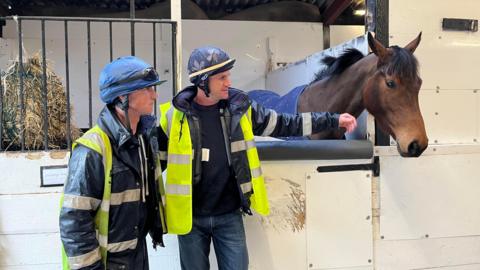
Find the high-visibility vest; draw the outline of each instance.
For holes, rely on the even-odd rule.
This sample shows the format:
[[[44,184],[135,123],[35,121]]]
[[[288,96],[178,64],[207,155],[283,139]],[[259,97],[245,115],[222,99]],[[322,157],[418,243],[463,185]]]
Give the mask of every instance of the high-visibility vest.
[[[72,146],[72,152],[79,143],[97,152],[102,156],[104,168],[104,173],[105,177],[104,182],[104,190],[101,204],[95,216],[95,228],[98,233],[99,248],[86,254],[88,256],[77,256],[73,258],[68,258],[62,244],[62,262],[64,270],[71,270],[70,265],[74,265],[83,262],[75,260],[87,260],[96,257],[100,254],[104,265],[106,265],[107,256],[109,212],[110,205],[109,203],[111,195],[111,177],[110,173],[112,166],[112,151],[110,141],[107,134],[97,125],[96,125],[85,133],[85,134],[74,142]],[[61,204],[62,206],[64,196],[62,193]]]
[[[161,114],[160,125],[164,132],[169,138],[168,146],[167,165],[167,175],[165,191],[166,193],[166,220],[169,233],[178,234],[186,234],[190,232],[192,227],[192,174],[193,148],[188,121],[184,117],[184,113],[174,108],[170,102],[160,105]],[[251,177],[250,182],[242,183],[240,187],[243,193],[251,193],[253,187],[253,193],[250,198],[251,208],[261,215],[269,215],[269,208],[264,179],[261,169],[260,162],[255,144],[251,120],[251,106],[247,113],[241,117],[240,124],[243,134],[245,140],[239,141],[231,142],[231,152],[246,151]]]
[[[82,137],[76,140],[72,146],[72,151],[79,144],[87,147],[95,151],[101,155],[103,160],[104,173],[105,177],[104,182],[104,188],[102,200],[96,213],[94,221],[97,234],[97,239],[100,247],[86,254],[74,257],[67,257],[62,244],[62,262],[64,270],[76,269],[87,262],[96,262],[100,256],[106,269],[107,255],[109,246],[108,241],[109,217],[109,213],[111,198],[111,176],[110,172],[112,167],[112,151],[110,141],[108,135],[97,125],[96,125],[85,133]],[[160,194],[164,194],[163,187],[163,181],[161,178],[161,171],[159,162],[159,158],[156,159],[158,161],[155,173],[155,177]],[[164,225],[163,213],[160,213],[161,221]],[[64,194],[62,194],[61,201],[61,207],[63,204],[64,198]],[[159,211],[163,212],[163,206],[159,204]],[[114,250],[115,248],[115,244],[111,245]]]

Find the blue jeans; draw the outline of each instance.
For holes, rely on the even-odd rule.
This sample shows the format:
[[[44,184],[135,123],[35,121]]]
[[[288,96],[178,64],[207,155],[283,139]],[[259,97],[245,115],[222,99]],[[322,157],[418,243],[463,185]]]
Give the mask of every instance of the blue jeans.
[[[248,253],[242,215],[239,210],[226,214],[217,216],[193,217],[192,231],[188,234],[178,236],[181,266],[182,270],[208,270],[210,266],[209,262],[210,244],[213,239],[213,242],[219,270],[248,270]]]

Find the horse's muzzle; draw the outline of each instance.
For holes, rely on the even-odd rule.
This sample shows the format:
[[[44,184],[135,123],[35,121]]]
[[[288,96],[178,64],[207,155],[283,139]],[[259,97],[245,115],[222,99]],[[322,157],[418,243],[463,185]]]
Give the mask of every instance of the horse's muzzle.
[[[412,142],[408,145],[408,153],[404,153],[407,155],[403,155],[401,156],[410,157],[419,157],[423,152],[426,148],[427,147],[422,148],[419,143],[416,140]]]

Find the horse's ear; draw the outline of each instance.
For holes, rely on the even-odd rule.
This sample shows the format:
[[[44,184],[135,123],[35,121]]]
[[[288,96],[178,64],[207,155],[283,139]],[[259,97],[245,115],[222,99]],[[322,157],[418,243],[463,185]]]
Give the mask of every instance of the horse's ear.
[[[408,50],[413,54],[415,50],[419,44],[421,40],[421,38],[422,32],[420,32],[418,36],[412,41],[407,45],[404,48]]]
[[[378,56],[380,59],[384,59],[384,58],[387,54],[387,50],[379,41],[374,38],[370,32],[368,32],[368,40],[369,46],[374,54]]]

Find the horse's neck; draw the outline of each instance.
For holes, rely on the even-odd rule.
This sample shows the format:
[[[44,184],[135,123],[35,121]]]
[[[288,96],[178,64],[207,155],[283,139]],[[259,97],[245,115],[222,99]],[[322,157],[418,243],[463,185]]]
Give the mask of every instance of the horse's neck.
[[[357,116],[365,109],[363,102],[363,96],[362,91],[366,83],[376,70],[377,58],[374,54],[370,54],[359,61],[344,71],[343,73],[325,81],[320,81],[312,85],[308,89],[311,93],[312,100],[321,100],[326,103],[325,111],[337,112],[340,113],[347,112]]]

